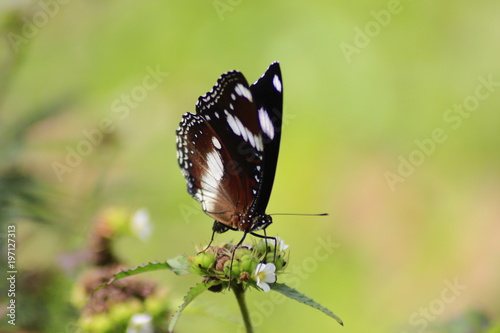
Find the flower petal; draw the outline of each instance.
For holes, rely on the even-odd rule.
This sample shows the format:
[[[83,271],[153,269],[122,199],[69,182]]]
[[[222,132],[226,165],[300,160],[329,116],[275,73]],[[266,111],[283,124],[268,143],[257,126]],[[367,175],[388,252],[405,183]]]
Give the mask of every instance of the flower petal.
[[[264,292],[268,292],[270,291],[270,287],[267,283],[263,282],[257,282],[257,286],[263,290]]]
[[[275,267],[274,263],[267,263],[269,264],[264,264],[265,266],[264,265],[263,271],[267,274],[275,273],[276,269],[276,265]]]
[[[267,264],[260,262],[262,263],[259,263],[256,267],[254,275],[258,277],[259,277],[259,274],[260,276],[265,269],[266,265]]]
[[[268,275],[264,278],[264,282],[269,283],[275,283],[277,279],[276,276],[276,274],[272,273],[274,274]]]
[[[275,283],[276,281],[276,276],[275,272],[276,270],[276,266],[272,263],[264,264],[266,263],[259,263],[256,268],[255,273],[255,277],[257,286],[264,290],[266,292],[267,292],[271,289],[267,283]]]
[[[286,244],[285,243],[285,242],[278,236],[277,235],[276,240],[277,248],[280,252],[285,250],[290,246]]]
[[[263,278],[263,280],[267,283],[275,283],[276,281],[276,276],[275,272],[276,270],[276,266],[272,263],[268,263],[264,269],[265,275]]]
[[[145,209],[138,209],[132,217],[131,226],[132,232],[140,239],[144,241],[148,240],[152,232],[152,224],[149,217],[149,212]]]
[[[129,333],[153,333],[154,330],[152,322],[153,317],[149,314],[139,313],[140,314],[135,314],[131,319],[130,321],[126,332]]]

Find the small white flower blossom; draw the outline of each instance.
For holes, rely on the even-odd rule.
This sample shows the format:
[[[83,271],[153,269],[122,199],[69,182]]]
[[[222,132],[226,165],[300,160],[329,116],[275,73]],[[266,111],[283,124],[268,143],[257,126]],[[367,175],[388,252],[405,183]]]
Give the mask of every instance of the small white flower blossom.
[[[256,284],[260,288],[265,292],[269,292],[270,290],[268,283],[276,283],[276,276],[275,272],[277,267],[272,263],[264,264],[266,263],[259,263],[256,268],[255,272]]]
[[[150,314],[140,313],[139,314],[135,314],[131,319],[128,326],[127,331],[127,333],[153,333],[154,329],[152,323],[153,318]]]
[[[277,250],[280,252],[285,250],[290,246],[286,244],[285,243],[278,235],[276,238],[276,242]]]
[[[133,214],[131,221],[131,229],[134,235],[135,235],[140,239],[144,241],[148,240],[152,232],[152,224],[149,217],[149,212],[145,209],[139,209]]]

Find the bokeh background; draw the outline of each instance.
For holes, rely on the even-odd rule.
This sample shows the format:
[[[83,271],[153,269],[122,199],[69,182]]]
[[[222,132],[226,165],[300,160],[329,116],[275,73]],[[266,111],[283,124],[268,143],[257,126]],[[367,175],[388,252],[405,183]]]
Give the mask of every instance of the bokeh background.
[[[290,300],[269,304],[270,294],[251,292],[247,300],[258,332],[269,332],[479,332],[497,322],[500,308],[500,19],[500,6],[494,1],[454,1],[406,0],[339,2],[248,1],[222,0],[193,2],[171,1],[0,1],[1,42],[0,55],[0,155],[1,234],[5,236],[8,225],[17,225],[18,313],[16,328],[7,324],[3,310],[1,330],[25,332],[69,332],[79,313],[70,304],[74,281],[83,273],[86,265],[63,265],[64,259],[87,246],[92,223],[108,207],[148,210],[155,230],[147,242],[125,235],[112,244],[117,255],[129,266],[195,252],[194,246],[208,243],[212,222],[189,195],[176,161],[175,131],[184,112],[193,112],[197,98],[212,88],[221,73],[237,68],[253,83],[273,61],[280,60],[284,82],[284,125],[277,175],[268,213],[330,213],[328,217],[276,216],[267,234],[281,236],[291,248],[288,278],[297,288],[340,316],[346,324],[343,328],[322,313]],[[237,332],[241,320],[234,295],[206,293],[190,305],[178,323],[178,332]],[[161,271],[147,275],[167,289],[173,310],[198,278]],[[217,237],[217,241],[238,240],[241,234],[231,232]],[[156,71],[157,82],[144,90],[144,79]],[[2,236],[2,262],[6,261],[5,240]],[[84,144],[95,131],[96,144]]]

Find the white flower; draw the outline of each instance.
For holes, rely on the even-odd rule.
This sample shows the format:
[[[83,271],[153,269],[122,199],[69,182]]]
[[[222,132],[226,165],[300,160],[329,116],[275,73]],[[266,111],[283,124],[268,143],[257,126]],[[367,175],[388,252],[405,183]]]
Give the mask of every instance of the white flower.
[[[280,252],[285,250],[290,246],[286,244],[285,243],[278,235],[276,238],[276,242],[277,250]]]
[[[139,209],[133,214],[131,221],[131,229],[134,235],[135,235],[140,239],[144,241],[148,240],[151,234],[152,230],[152,225],[149,216],[149,212],[145,209]]]
[[[139,313],[140,314],[135,314],[131,319],[128,326],[127,331],[127,333],[153,333],[154,329],[152,323],[152,319],[151,315],[142,313],[143,314]]]
[[[266,263],[259,263],[256,268],[255,273],[256,282],[257,286],[261,288],[264,292],[268,292],[270,289],[268,283],[275,283],[276,281],[276,276],[275,272],[276,270],[276,266],[272,263],[264,264]]]

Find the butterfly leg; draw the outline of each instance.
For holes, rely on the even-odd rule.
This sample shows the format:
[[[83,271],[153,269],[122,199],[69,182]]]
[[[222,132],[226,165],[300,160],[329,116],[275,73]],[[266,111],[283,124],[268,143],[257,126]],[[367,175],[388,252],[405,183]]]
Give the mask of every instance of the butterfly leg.
[[[209,243],[204,250],[203,250],[198,253],[203,253],[210,247],[214,240],[215,234],[218,233],[223,233],[230,229],[233,230],[233,229],[227,226],[216,220],[215,220],[212,228],[213,232],[212,233],[211,239]]]
[[[235,252],[242,244],[246,237],[246,235],[249,233],[246,231],[245,230],[243,236],[240,240],[237,244],[237,245],[233,247],[231,257],[230,268],[229,277],[229,281],[231,281],[232,269],[235,253]],[[230,284],[229,282],[228,291],[230,288]],[[228,229],[232,229],[230,228],[228,227]],[[235,230],[237,230],[236,228]]]
[[[270,239],[274,240],[274,254],[273,261],[277,260],[276,259],[276,255],[277,241],[275,237],[268,236],[266,235],[266,231],[264,228],[264,235],[256,234],[258,233],[251,232],[249,233],[256,237],[265,239],[266,245],[266,253],[265,258],[267,255],[267,251],[268,247],[267,244],[267,240]]]

